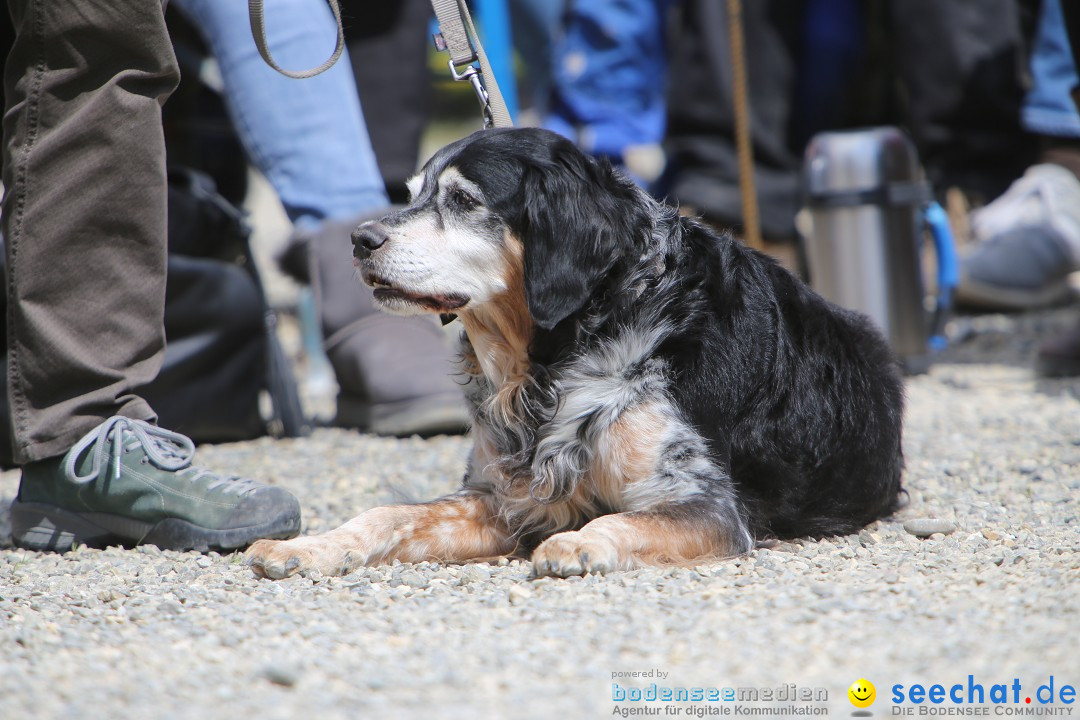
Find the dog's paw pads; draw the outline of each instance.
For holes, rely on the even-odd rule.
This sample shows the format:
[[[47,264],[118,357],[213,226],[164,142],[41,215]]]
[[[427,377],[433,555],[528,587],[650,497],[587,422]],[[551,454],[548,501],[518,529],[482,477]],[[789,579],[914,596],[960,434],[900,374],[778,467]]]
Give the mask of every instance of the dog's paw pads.
[[[550,576],[565,577],[590,573],[603,574],[616,570],[618,566],[618,553],[614,544],[605,539],[592,537],[580,532],[564,532],[553,536],[542,543],[532,555],[533,573],[536,577]]]
[[[307,550],[297,547],[288,541],[261,540],[251,545],[245,554],[245,560],[257,576],[273,579],[282,579],[314,567],[314,562],[311,555]]]

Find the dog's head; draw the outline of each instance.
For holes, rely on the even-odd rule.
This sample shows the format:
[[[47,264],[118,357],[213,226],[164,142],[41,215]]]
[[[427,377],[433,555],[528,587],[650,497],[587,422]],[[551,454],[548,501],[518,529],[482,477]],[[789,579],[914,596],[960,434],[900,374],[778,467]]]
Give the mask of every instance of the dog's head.
[[[468,313],[507,293],[522,293],[533,322],[548,330],[583,307],[603,278],[639,243],[646,218],[636,186],[605,163],[587,156],[561,136],[539,129],[482,130],[439,151],[410,182],[411,202],[406,209],[360,227],[352,234],[356,261],[363,281],[373,288],[377,304],[391,313]]]

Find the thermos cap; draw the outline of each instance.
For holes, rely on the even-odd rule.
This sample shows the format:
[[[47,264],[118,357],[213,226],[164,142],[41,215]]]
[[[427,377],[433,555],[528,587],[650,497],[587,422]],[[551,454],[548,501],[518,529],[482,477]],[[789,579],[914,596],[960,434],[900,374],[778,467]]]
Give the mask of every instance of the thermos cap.
[[[915,149],[909,138],[896,127],[879,127],[855,130],[820,133],[813,138],[806,150],[803,182],[806,205],[811,208],[865,205],[919,205],[930,200],[930,192],[922,172]]]

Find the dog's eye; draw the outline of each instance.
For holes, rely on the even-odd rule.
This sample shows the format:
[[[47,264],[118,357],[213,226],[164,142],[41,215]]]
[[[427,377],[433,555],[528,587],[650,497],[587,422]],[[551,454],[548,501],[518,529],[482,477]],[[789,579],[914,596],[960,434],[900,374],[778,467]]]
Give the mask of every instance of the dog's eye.
[[[473,209],[479,204],[477,200],[465,191],[459,188],[453,188],[448,195],[448,204],[456,209],[467,211]]]

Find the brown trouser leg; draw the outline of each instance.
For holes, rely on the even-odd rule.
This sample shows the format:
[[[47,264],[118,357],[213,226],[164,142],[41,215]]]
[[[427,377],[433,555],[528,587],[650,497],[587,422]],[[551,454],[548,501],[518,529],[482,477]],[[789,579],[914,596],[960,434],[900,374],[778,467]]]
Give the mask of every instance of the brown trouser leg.
[[[7,262],[8,385],[17,460],[23,463],[62,454],[83,434],[114,414],[153,421],[153,409],[135,394],[138,387],[154,378],[162,361],[166,255],[166,174],[160,107],[178,81],[178,70],[163,18],[163,4],[155,0],[94,0],[87,2],[56,2],[49,0],[7,0],[18,36],[5,66],[3,229]]]

